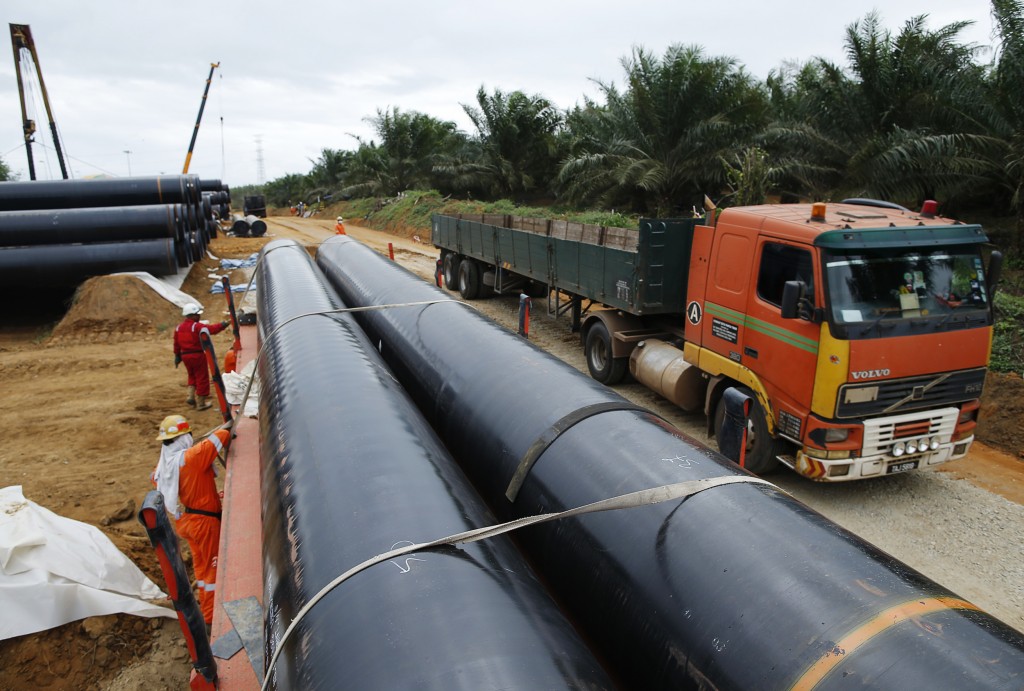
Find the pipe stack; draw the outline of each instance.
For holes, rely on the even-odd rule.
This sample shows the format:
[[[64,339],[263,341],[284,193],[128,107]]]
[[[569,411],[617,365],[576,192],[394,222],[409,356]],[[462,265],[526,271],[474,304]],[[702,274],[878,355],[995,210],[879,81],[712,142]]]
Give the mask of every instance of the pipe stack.
[[[91,276],[118,271],[145,271],[158,275],[172,274],[201,258],[208,242],[216,233],[212,197],[215,193],[220,204],[225,204],[226,187],[218,181],[202,181],[195,175],[17,182],[0,182],[0,283],[7,285],[74,285]],[[212,190],[207,197],[202,192],[208,188]]]
[[[493,517],[350,315],[336,314],[295,317],[344,307],[300,244],[277,240],[265,246],[258,270],[261,356],[259,360],[263,527],[265,665],[280,646],[281,656],[268,674],[274,688],[389,689],[609,689],[615,686],[507,537],[421,552],[379,563],[351,577],[311,608],[282,647],[282,637],[300,609],[333,578],[369,558],[405,544],[414,544],[493,523]]]
[[[602,660],[632,688],[955,688],[992,689],[1018,686],[1024,677],[1024,636],[773,487],[744,483],[718,487],[681,501],[590,515],[520,530],[517,543]],[[687,481],[745,475],[737,466],[565,364],[456,302],[357,312],[358,321],[491,509],[503,520],[568,509],[629,492]],[[343,301],[354,307],[445,299],[446,294],[346,236],[334,236],[320,246],[316,260]]]

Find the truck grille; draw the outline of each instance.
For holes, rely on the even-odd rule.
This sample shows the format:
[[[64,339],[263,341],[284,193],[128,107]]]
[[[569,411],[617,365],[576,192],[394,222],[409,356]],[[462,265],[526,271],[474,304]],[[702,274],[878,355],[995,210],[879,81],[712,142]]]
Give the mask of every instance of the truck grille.
[[[944,408],[924,413],[912,413],[868,420],[864,422],[864,434],[863,455],[868,456],[879,454],[890,454],[893,444],[899,441],[908,441],[939,436],[942,443],[947,443],[951,440],[959,413],[959,408]]]
[[[986,368],[979,368],[949,373],[928,375],[895,380],[888,380],[844,385],[840,387],[836,408],[836,418],[862,418],[882,414],[892,406],[903,401],[898,407],[889,412],[896,414],[963,402],[980,398],[985,380]]]

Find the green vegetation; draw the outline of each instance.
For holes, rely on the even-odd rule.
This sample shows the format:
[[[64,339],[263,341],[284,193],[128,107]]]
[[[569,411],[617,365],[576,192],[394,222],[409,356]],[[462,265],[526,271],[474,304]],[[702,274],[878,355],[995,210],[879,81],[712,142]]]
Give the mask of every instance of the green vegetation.
[[[365,226],[383,230],[405,230],[410,233],[416,232],[422,236],[429,235],[431,214],[438,213],[451,215],[464,214],[505,214],[537,218],[550,218],[599,225],[631,228],[636,227],[640,216],[594,210],[584,211],[550,206],[544,207],[520,206],[508,200],[497,200],[492,202],[456,199],[449,196],[443,196],[436,190],[421,191],[411,190],[387,201],[362,198],[333,204],[326,208],[329,215],[339,215]]]
[[[996,320],[990,364],[992,370],[1002,372],[1015,372],[1024,375],[1024,297],[1005,293],[996,293],[995,304]]]
[[[6,181],[13,180],[12,174],[8,164],[0,157],[0,181]]]

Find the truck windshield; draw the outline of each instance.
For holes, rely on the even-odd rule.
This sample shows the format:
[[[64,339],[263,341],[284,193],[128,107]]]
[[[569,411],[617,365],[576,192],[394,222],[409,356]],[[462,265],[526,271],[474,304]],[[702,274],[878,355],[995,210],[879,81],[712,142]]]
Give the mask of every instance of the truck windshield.
[[[825,254],[825,276],[830,304],[830,322],[841,338],[876,338],[917,333],[923,330],[959,329],[989,324],[988,298],[980,249],[974,245],[939,248],[859,249],[853,252]]]

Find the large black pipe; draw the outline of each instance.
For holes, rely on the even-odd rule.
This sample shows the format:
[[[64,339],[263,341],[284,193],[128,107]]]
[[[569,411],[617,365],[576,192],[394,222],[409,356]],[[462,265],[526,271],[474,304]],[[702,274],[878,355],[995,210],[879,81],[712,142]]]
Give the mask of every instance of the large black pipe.
[[[259,363],[263,525],[265,648],[267,661],[299,609],[333,578],[369,558],[403,544],[414,544],[493,523],[493,517],[353,320],[347,315],[309,316],[284,324],[297,315],[341,306],[302,246],[290,241],[275,241],[266,246],[258,271],[261,346],[265,351]],[[286,643],[272,673],[276,687],[303,689],[607,689],[613,685],[506,537],[485,542],[424,552],[378,564],[350,578],[313,607]]]
[[[156,276],[174,274],[177,270],[174,241],[169,238],[124,242],[78,244],[74,245],[45,245],[30,247],[0,247],[0,284],[28,286],[43,285],[73,285],[93,276],[117,272],[136,271],[148,272]]]
[[[1018,686],[1024,678],[1024,636],[773,487],[743,484],[716,488],[679,502],[582,517],[523,530],[519,540],[541,575],[611,665],[634,688],[1000,688]],[[491,507],[504,519],[562,510],[628,492],[691,480],[744,474],[736,466],[649,413],[636,410],[625,399],[457,302],[359,313],[361,324]],[[344,300],[354,306],[436,300],[447,295],[344,235],[333,237],[320,246],[316,260]],[[536,459],[514,502],[506,498],[507,487],[524,460]]]
[[[0,246],[25,246],[49,244],[100,242],[176,237],[178,230],[176,212],[172,205],[146,205],[71,209],[29,210],[0,212]]]
[[[71,208],[180,203],[188,205],[200,204],[199,177],[190,175],[162,176],[16,182],[0,182],[0,211]]]

